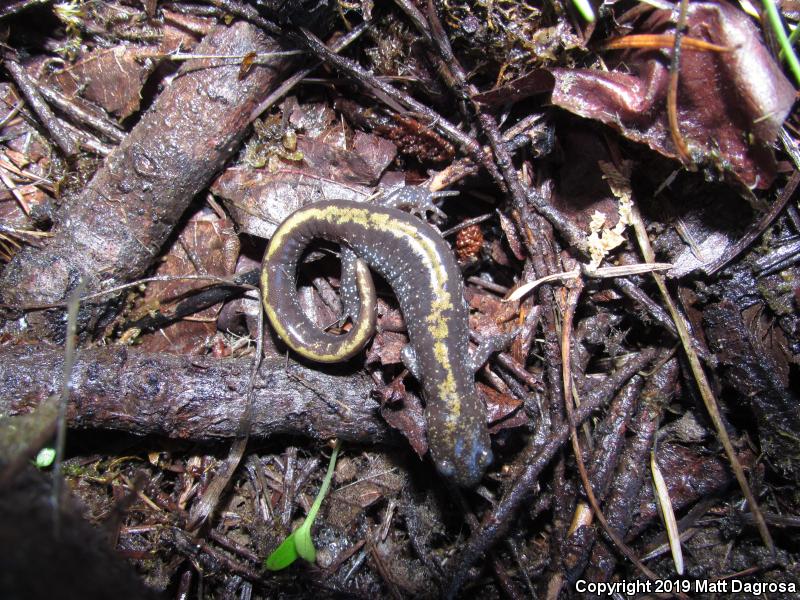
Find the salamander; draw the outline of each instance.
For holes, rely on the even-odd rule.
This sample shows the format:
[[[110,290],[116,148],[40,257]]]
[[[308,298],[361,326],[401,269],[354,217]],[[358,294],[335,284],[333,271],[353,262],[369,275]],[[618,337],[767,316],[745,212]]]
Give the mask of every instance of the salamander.
[[[430,452],[439,473],[460,485],[470,488],[479,482],[492,459],[491,444],[486,424],[486,409],[476,390],[468,343],[468,309],[464,299],[462,278],[451,249],[435,228],[400,209],[342,200],[315,202],[294,212],[276,230],[265,253],[261,275],[261,285],[265,311],[275,331],[292,350],[310,360],[327,363],[344,361],[358,354],[374,333],[376,298],[370,268],[379,273],[392,288],[397,297],[407,326],[410,343],[403,351],[403,361],[420,383],[426,402],[426,417]],[[316,238],[341,244],[343,256],[351,252],[356,258],[349,269],[356,288],[357,307],[350,332],[340,335],[329,333],[316,326],[302,311],[297,297],[297,266],[305,249]],[[343,266],[343,292],[346,279]]]

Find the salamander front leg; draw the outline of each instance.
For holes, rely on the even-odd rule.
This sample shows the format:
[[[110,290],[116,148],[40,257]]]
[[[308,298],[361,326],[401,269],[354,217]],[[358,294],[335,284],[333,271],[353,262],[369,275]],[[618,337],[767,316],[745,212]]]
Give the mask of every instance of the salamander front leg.
[[[472,354],[470,358],[471,368],[473,372],[477,372],[488,360],[492,354],[502,351],[508,348],[515,337],[520,333],[521,329],[518,328],[511,332],[503,334],[495,334],[484,337],[479,340],[479,344],[476,350]]]
[[[425,219],[428,213],[433,213],[436,218],[443,222],[448,216],[433,202],[441,198],[458,195],[459,191],[445,191],[431,192],[426,186],[406,186],[395,190],[388,194],[377,199],[378,204],[404,210]]]
[[[418,381],[422,382],[421,373],[421,369],[415,352],[413,348],[409,343],[401,349],[401,359],[404,365],[408,370]]]

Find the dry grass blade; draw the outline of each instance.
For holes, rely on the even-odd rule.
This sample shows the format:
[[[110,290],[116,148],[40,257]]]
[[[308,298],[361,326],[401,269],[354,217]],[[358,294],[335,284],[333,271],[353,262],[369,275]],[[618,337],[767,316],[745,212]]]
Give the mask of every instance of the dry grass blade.
[[[774,557],[775,553],[774,544],[759,506],[749,486],[743,469],[736,455],[731,441],[722,421],[717,403],[696,351],[693,346],[687,323],[679,312],[667,289],[664,276],[654,271],[652,274],[675,325],[705,406],[730,463],[740,487],[748,503],[763,541]],[[634,203],[631,215],[638,242],[645,260],[651,262],[656,259],[648,235],[637,206]]]
[[[639,560],[635,554],[614,531],[610,526],[601,509],[594,493],[584,461],[577,432],[573,404],[572,406],[571,339],[572,325],[576,307],[584,284],[580,279],[575,279],[566,301],[567,306],[563,318],[561,340],[562,379],[565,407],[568,419],[573,452],[579,472],[582,484],[591,508],[605,532],[622,554],[632,562],[645,576],[654,581],[658,579],[656,574]],[[678,597],[684,598],[684,594],[677,594]]]
[[[668,270],[675,266],[670,263],[644,263],[633,265],[626,265],[615,267],[583,268],[584,275],[593,278],[615,278],[652,272],[662,270]],[[552,274],[522,285],[516,289],[503,300],[508,302],[519,300],[542,284],[557,281],[565,281],[576,278],[581,272],[581,268],[577,267],[567,272]]]
[[[682,552],[679,530],[670,498],[668,487],[662,475],[656,459],[655,448],[651,452],[650,466],[655,489],[655,496],[657,501],[657,505],[664,521],[668,537],[670,548],[675,566],[676,571],[679,575],[683,575],[684,571],[684,562]]]
[[[3,184],[16,199],[25,215],[30,215],[30,208],[23,194],[21,193],[16,184],[7,174],[4,169],[0,168],[0,180]]]
[[[70,380],[76,356],[77,330],[77,320],[81,297],[85,288],[84,280],[79,280],[78,284],[69,297],[67,311],[68,315],[65,350],[62,374],[62,384],[56,424],[56,441],[55,445],[56,455],[53,476],[53,516],[57,538],[61,514],[60,505],[61,492],[63,484],[62,477],[62,468],[66,439],[67,422],[66,416],[70,393],[72,386]]]

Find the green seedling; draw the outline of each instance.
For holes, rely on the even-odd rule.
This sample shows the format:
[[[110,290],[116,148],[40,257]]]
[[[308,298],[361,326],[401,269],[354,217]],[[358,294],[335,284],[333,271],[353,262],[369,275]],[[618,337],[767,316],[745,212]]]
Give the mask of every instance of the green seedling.
[[[796,85],[800,85],[800,62],[792,47],[789,37],[786,33],[778,8],[774,0],[762,0],[767,18],[779,45],[781,54],[786,61],[793,76],[794,76]]]
[[[41,449],[38,453],[34,461],[35,466],[39,469],[43,469],[51,466],[56,456],[56,452],[54,448],[47,447]]]
[[[331,456],[327,472],[319,491],[303,523],[286,538],[269,556],[264,563],[266,568],[271,571],[283,570],[297,560],[298,556],[311,563],[315,562],[316,552],[310,532],[313,523],[330,486],[339,449],[341,444],[337,441]]]
[[[586,22],[590,23],[594,22],[596,18],[592,6],[588,0],[572,0],[572,3],[575,8],[584,19]]]

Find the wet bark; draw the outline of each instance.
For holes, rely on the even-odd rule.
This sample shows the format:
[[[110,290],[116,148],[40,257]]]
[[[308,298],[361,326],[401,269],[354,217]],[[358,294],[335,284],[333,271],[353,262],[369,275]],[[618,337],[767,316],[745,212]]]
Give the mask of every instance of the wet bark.
[[[252,362],[250,358],[222,360],[140,352],[123,347],[79,350],[71,381],[72,387],[68,416],[70,426],[78,428],[99,428],[201,441],[209,441],[234,437],[238,434],[240,418],[244,411]],[[268,357],[263,361],[254,386],[251,437],[264,437],[277,434],[292,434],[324,440],[336,437],[350,441],[368,443],[397,441],[399,437],[380,417],[378,403],[369,396],[374,384],[363,374],[341,374],[342,370],[312,370],[281,357]],[[0,348],[0,415],[28,413],[51,394],[59,390],[64,351],[49,345]]]
[[[251,112],[279,82],[279,75],[288,62],[286,58],[274,58],[269,65],[254,65],[245,75],[240,75],[241,58],[222,59],[216,58],[189,61],[79,195],[66,202],[55,216],[54,235],[43,248],[27,247],[8,264],[0,282],[0,299],[14,308],[32,304],[63,302],[82,277],[89,292],[105,289],[141,277],[160,254],[160,250],[194,196],[203,190],[239,145],[250,124]],[[219,26],[196,49],[198,55],[236,56],[280,50],[279,45],[248,23],[238,22],[229,27]],[[57,310],[29,313],[27,334],[34,338],[59,340],[63,335],[63,311]],[[79,324],[82,331],[94,330],[114,316],[117,304],[108,297],[82,307]]]

